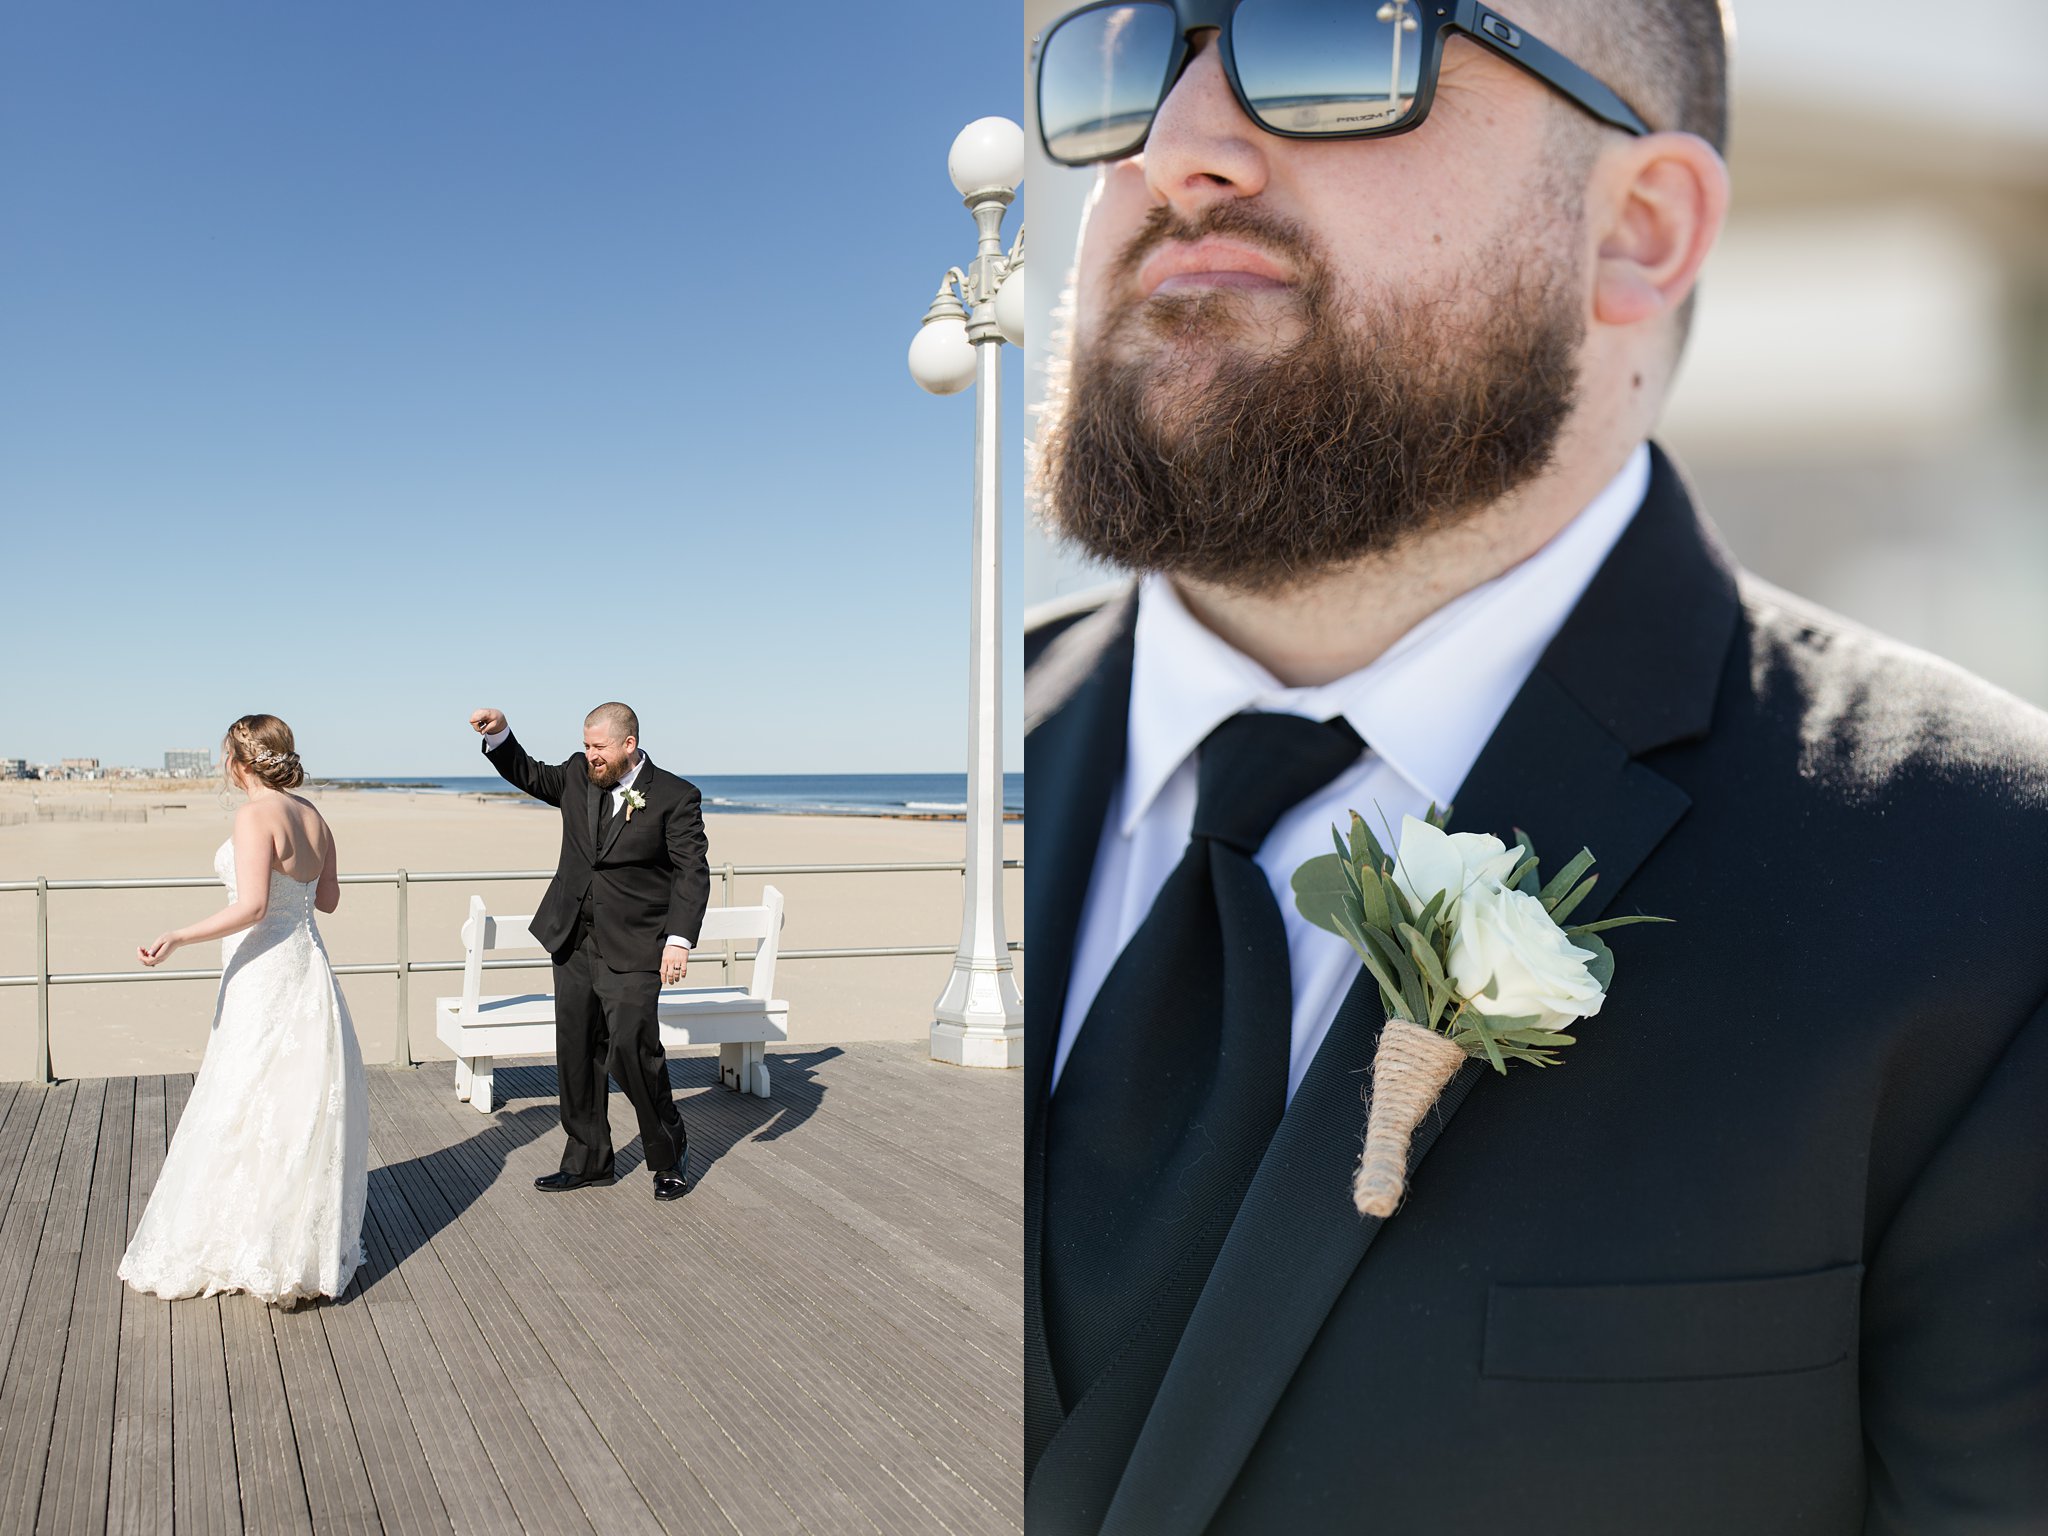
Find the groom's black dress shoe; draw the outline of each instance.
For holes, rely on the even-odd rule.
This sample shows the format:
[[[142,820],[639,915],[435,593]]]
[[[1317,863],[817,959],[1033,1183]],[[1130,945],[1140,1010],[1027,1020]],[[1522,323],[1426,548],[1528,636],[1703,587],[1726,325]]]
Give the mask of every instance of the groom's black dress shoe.
[[[668,1201],[680,1198],[689,1191],[690,1185],[679,1163],[678,1168],[657,1172],[653,1175],[654,1197],[659,1201]]]
[[[599,1174],[586,1176],[560,1172],[538,1177],[534,1180],[535,1187],[541,1191],[556,1192],[580,1188],[589,1185],[608,1185],[614,1182],[614,1175],[610,1170]]]

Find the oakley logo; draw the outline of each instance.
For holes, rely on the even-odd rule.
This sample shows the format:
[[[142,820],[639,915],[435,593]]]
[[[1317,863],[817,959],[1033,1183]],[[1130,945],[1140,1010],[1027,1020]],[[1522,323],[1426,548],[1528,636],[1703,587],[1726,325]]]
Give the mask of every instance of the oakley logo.
[[[1479,20],[1480,28],[1505,46],[1519,49],[1522,40],[1519,31],[1495,15],[1483,13]]]

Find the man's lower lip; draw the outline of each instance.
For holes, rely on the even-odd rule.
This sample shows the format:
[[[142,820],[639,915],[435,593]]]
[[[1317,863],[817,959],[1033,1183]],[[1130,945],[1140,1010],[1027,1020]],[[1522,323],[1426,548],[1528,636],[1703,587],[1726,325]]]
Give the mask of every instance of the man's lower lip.
[[[1290,284],[1264,275],[1234,270],[1176,274],[1161,281],[1152,291],[1155,295],[1191,288],[1228,288],[1242,290],[1285,290]]]

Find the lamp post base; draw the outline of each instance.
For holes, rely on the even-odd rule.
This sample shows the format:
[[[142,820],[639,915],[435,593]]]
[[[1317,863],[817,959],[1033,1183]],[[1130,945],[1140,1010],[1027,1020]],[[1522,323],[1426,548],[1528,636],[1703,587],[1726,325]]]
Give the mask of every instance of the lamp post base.
[[[934,1060],[967,1067],[1002,1069],[1022,1067],[1024,1059],[1022,1005],[1010,967],[980,969],[961,964],[957,966],[934,1010],[936,1017],[930,1028],[930,1057]]]
[[[995,1069],[1021,1068],[1024,1060],[1023,1031],[1021,1025],[1007,1026],[965,1025],[936,1020],[930,1028],[930,1058],[935,1061],[967,1067]]]

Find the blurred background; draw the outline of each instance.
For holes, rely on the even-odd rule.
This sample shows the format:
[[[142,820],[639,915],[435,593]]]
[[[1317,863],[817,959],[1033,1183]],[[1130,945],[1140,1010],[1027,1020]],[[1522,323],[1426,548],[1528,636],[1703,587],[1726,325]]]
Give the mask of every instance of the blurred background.
[[[1736,554],[1760,575],[1901,639],[1943,655],[2038,704],[2048,705],[2048,266],[2048,96],[2038,64],[2048,53],[2048,9],[2031,0],[1986,0],[1961,28],[1956,13],[1905,0],[1867,0],[1849,12],[1824,0],[1736,0],[1731,221],[1705,273],[1690,348],[1659,437],[1685,464]],[[1064,170],[1037,156],[1031,166],[1034,267],[1028,402],[1040,399],[1048,324],[1093,170]],[[1027,603],[1099,585],[1107,575],[1065,558],[1033,529],[1024,552]],[[1025,0],[1026,42],[1070,6],[1063,0]]]

